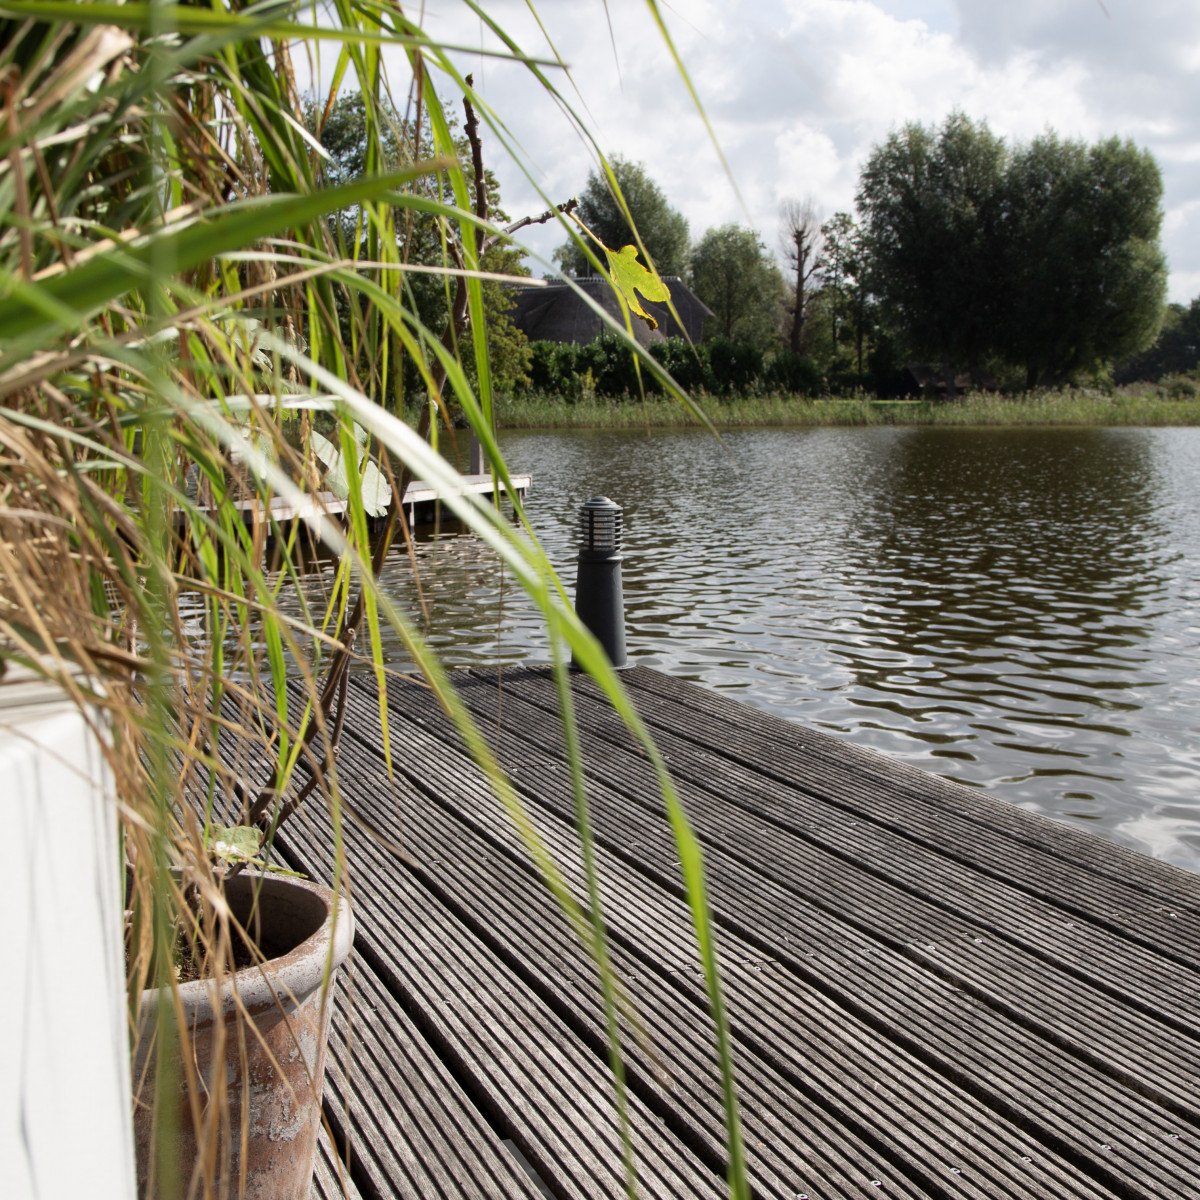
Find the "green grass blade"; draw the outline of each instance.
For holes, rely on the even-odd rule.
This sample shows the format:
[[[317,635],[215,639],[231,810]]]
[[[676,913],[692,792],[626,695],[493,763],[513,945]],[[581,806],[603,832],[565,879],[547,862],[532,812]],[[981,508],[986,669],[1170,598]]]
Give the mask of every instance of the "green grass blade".
[[[222,208],[218,222],[187,221],[154,232],[129,246],[113,244],[77,267],[64,270],[28,287],[36,290],[40,304],[31,303],[27,287],[0,299],[0,326],[6,343],[37,333],[44,339],[48,318],[61,327],[77,327],[105,304],[154,281],[156,261],[171,260],[176,272],[189,270],[223,253],[260,241],[338,210],[386,195],[437,168],[435,164],[422,164],[417,167],[305,195],[256,198]],[[70,321],[49,316],[62,310],[71,314]]]

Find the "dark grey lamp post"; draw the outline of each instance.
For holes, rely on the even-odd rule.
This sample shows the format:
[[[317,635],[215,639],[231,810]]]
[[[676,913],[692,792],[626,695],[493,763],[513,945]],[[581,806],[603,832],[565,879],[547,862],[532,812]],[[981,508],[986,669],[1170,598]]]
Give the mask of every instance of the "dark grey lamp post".
[[[593,497],[580,507],[578,521],[579,547],[575,607],[578,617],[599,641],[613,666],[619,669],[627,666],[626,657],[621,566],[622,509],[607,497]]]

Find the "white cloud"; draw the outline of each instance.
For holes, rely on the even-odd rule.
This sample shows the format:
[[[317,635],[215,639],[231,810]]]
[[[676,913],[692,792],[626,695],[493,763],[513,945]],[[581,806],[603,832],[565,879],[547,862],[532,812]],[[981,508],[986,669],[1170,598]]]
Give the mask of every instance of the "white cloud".
[[[1172,265],[1172,298],[1191,298],[1200,253],[1200,139],[1192,115],[1200,109],[1200,4],[1195,0],[1050,0],[760,0],[756,3],[668,0],[662,10],[734,172],[746,209],[742,208],[642,0],[607,0],[617,45],[615,60],[601,0],[543,0],[537,9],[573,75],[601,147],[644,162],[698,237],[708,226],[732,220],[752,224],[769,247],[777,246],[777,207],[781,196],[810,194],[826,213],[850,206],[862,161],[891,128],[910,120],[936,124],[957,107],[1010,139],[1027,140],[1051,126],[1063,135],[1091,140],[1116,134],[1150,147],[1164,168],[1168,219],[1164,241]],[[564,199],[582,189],[592,163],[587,148],[520,67],[475,56],[461,60],[529,153],[536,180],[550,198]],[[431,29],[466,45],[490,44],[477,18],[456,0],[429,0]],[[548,52],[523,0],[499,0],[487,7],[530,53]],[[497,163],[508,208],[516,215],[541,206],[541,200],[510,166]],[[547,256],[562,236],[542,229],[530,241]],[[578,104],[566,79],[559,79],[565,94]]]
[[[1178,294],[1176,298],[1179,303],[1186,303],[1191,299],[1200,296],[1200,269],[1190,271],[1179,271],[1177,275],[1176,286]]]
[[[1179,231],[1191,221],[1200,216],[1200,197],[1186,202],[1167,212],[1164,222],[1164,231],[1169,234]]]
[[[848,164],[829,135],[806,125],[796,125],[776,133],[773,144],[775,153],[766,159],[766,169],[773,181],[772,194],[777,202],[792,197],[800,198],[809,195],[825,197],[827,208],[848,208],[853,202],[853,194],[858,174],[848,169]]]

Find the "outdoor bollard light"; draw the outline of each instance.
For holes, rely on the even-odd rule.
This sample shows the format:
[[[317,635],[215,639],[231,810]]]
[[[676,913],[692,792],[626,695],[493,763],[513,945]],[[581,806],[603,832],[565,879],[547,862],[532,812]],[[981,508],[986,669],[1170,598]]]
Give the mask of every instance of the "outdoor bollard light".
[[[621,565],[622,509],[607,497],[593,497],[581,506],[579,512],[579,544],[575,607],[578,617],[600,643],[614,668],[626,667],[626,659]]]

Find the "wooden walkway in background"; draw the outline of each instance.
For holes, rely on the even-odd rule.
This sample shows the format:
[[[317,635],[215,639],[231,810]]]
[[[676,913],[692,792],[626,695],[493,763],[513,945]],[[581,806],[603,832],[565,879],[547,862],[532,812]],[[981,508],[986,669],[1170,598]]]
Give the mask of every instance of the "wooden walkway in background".
[[[1192,1198],[1200,1192],[1200,878],[642,667],[622,676],[665,756],[706,852],[755,1198]],[[596,978],[477,771],[423,686],[393,680],[389,688],[394,783],[386,777],[373,690],[354,681],[340,767],[358,931],[354,966],[340,993],[326,1106],[334,1134],[349,1163],[355,1196],[618,1199],[624,1192]],[[574,683],[614,955],[658,1056],[627,1045],[633,1132],[642,1196],[689,1199],[724,1195],[720,1095],[708,1018],[672,843],[647,763],[589,681]],[[539,669],[457,674],[456,681],[578,894],[583,895],[569,789],[550,676]],[[280,838],[289,861],[319,877],[330,870],[328,821],[314,810],[285,827]],[[335,1196],[327,1162],[314,1194]]]
[[[426,482],[418,480],[410,484],[406,489],[403,503],[411,525],[434,521],[437,505],[444,498],[434,486]],[[464,493],[477,495],[489,499],[496,495],[497,491],[502,495],[507,495],[507,488],[502,481],[494,480],[490,474],[462,475]],[[511,476],[514,492],[523,499],[532,486],[531,476],[527,474],[516,474]],[[446,510],[447,517],[453,515]]]
[[[247,499],[235,502],[232,506],[241,513],[245,522],[268,521],[281,525],[300,520],[315,527],[319,518],[343,518],[349,507],[349,502],[328,491],[321,491],[305,497],[298,504],[279,496],[272,497],[268,505],[257,499]],[[425,481],[418,480],[410,483],[405,490],[403,506],[410,525],[426,524],[434,521],[444,496],[435,486]],[[509,494],[506,485],[489,474],[461,475],[462,486],[460,494],[478,496],[488,499]],[[514,492],[522,499],[533,485],[529,474],[511,475]],[[196,511],[208,514],[214,510],[202,504]],[[176,519],[182,523],[185,515],[177,509]],[[453,516],[447,509],[447,517]]]

